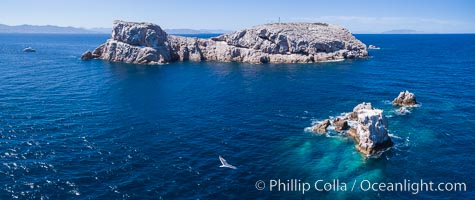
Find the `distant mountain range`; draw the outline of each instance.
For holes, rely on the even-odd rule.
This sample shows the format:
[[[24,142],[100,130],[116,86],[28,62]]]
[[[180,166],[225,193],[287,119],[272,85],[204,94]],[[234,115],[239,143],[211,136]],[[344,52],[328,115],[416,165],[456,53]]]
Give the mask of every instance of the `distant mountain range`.
[[[65,27],[49,25],[22,25],[12,26],[8,25],[0,24],[0,33],[32,33],[55,34],[110,34],[112,30],[111,28],[90,28],[88,29],[84,28],[70,27],[72,26]],[[214,30],[202,29],[198,30],[190,29],[165,29],[166,32],[170,34],[210,34],[214,33],[218,34],[232,32],[227,30]]]
[[[64,27],[48,25],[43,25],[39,26],[35,25],[24,25],[12,26],[1,24],[0,25],[0,33],[38,33],[59,34],[93,34],[102,33],[96,31],[82,28],[70,27]]]
[[[97,33],[101,33],[110,34],[112,32],[112,28],[108,28],[99,27],[95,28],[86,29]]]

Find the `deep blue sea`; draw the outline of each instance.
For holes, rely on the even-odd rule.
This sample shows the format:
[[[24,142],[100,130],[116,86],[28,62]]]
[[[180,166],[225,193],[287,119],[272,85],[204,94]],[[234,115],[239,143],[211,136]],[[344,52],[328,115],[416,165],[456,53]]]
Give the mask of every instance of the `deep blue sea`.
[[[153,66],[112,63],[99,60],[81,61],[80,56],[87,49],[93,49],[105,41],[109,35],[73,35],[1,34],[0,39],[0,199],[289,199],[472,199],[475,195],[475,35],[355,35],[363,42],[380,46],[381,50],[370,50],[371,58],[329,63],[305,64],[272,64],[258,65],[237,63],[187,62]],[[349,111],[360,102],[369,102],[385,111],[395,146],[377,159],[368,159],[355,150],[354,142],[346,137],[318,135],[304,130],[317,121]],[[269,190],[270,179],[293,180],[312,183],[318,180],[345,182],[349,191],[354,181],[368,180],[372,182],[400,182],[404,181],[463,182],[467,187],[465,192],[403,192],[363,191],[356,186],[355,191],[299,192]],[[414,93],[422,106],[410,108],[411,114],[397,115],[389,102],[405,89]],[[220,168],[219,154],[238,169]],[[256,189],[255,182],[262,179],[267,187],[261,191]],[[35,48],[37,53],[26,53],[21,50],[29,46]]]

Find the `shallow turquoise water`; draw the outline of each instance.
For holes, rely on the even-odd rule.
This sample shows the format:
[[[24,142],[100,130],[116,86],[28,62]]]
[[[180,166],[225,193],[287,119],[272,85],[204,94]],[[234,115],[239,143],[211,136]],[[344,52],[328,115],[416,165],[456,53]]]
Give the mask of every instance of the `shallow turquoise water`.
[[[472,155],[475,150],[474,120],[475,106],[475,46],[475,35],[357,35],[364,43],[382,46],[381,50],[370,51],[371,58],[333,63],[273,65],[256,65],[233,63],[184,62],[158,66],[145,66],[105,62],[97,60],[87,62],[79,60],[81,53],[97,46],[107,39],[106,35],[5,35],[0,35],[0,143],[0,198],[103,199],[214,199],[233,198],[268,199],[272,198],[333,199],[355,198],[376,199],[395,198],[399,199],[420,198],[428,199],[449,198],[473,198],[475,160]],[[313,122],[349,111],[364,100],[385,111],[389,118],[389,128],[396,146],[377,159],[366,159],[355,150],[353,142],[347,138],[319,136],[305,131]],[[294,179],[311,182],[321,179],[330,181],[334,179],[351,184],[355,179],[387,182],[408,179],[415,181],[422,179],[437,182],[466,182],[467,192],[424,192],[414,195],[409,192],[366,192],[359,190],[351,192],[310,192],[303,195],[298,192],[259,191],[254,187],[257,180]],[[415,93],[422,106],[412,109],[410,114],[402,116],[393,114],[394,108],[388,102],[405,89]],[[239,169],[233,170],[219,167],[219,154]],[[28,45],[37,48],[37,53],[25,53],[21,50]]]

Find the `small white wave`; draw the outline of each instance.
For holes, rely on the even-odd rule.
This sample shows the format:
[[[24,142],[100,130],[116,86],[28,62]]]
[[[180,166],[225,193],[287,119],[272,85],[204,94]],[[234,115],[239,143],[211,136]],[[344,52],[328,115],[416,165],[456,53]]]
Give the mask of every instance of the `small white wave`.
[[[331,138],[343,138],[341,137],[343,136],[339,135],[325,134],[326,137]]]
[[[311,125],[313,126],[318,124],[324,121],[322,120],[312,119]]]
[[[406,107],[421,107],[422,105],[422,103],[418,102],[418,103],[414,105],[408,106]]]
[[[80,192],[76,189],[74,189],[69,192],[75,195],[78,196],[80,195]]]
[[[346,59],[337,59],[333,60],[319,61],[325,63],[338,62],[344,61]]]
[[[31,189],[34,189],[35,186],[34,183],[25,183],[25,186],[27,186]]]
[[[404,139],[400,137],[393,134],[387,134],[392,138],[402,139]]]
[[[400,108],[393,111],[393,113],[394,113],[398,115],[404,115],[409,114],[412,112],[406,107],[400,107]]]
[[[407,105],[400,107],[403,108],[413,108],[420,107],[423,105],[420,103],[413,105]]]
[[[393,147],[389,147],[384,149],[380,151],[379,150],[376,154],[370,155],[366,155],[365,154],[366,158],[370,159],[371,158],[377,159],[378,158],[382,155],[383,155],[383,153],[391,149]]]
[[[309,127],[304,128],[304,132],[312,133],[313,132],[312,129],[313,131],[313,126]]]

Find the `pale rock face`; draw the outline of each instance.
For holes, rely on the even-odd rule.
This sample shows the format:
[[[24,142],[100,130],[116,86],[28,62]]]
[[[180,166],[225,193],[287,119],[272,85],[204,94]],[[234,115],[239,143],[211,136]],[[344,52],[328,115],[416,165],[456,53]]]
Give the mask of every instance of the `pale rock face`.
[[[407,91],[400,92],[400,94],[392,101],[393,105],[398,106],[412,106],[417,104],[417,102],[414,94],[406,90]]]
[[[92,54],[92,57],[115,62],[121,62],[141,64],[160,64],[167,63],[171,60],[171,56],[169,47],[167,34],[157,25],[149,23],[136,23],[120,21],[115,21],[112,33],[110,39],[100,46],[95,49]],[[84,57],[84,60],[89,60],[91,57]]]
[[[113,31],[112,32],[111,39],[122,42],[132,45],[136,46],[151,47],[164,46],[167,39],[167,33],[161,29],[161,27],[157,25],[149,23],[138,23],[119,21],[114,21]]]
[[[362,109],[358,111],[358,124],[356,128],[356,134],[355,138],[358,142],[357,147],[358,150],[367,155],[372,155],[379,151],[392,146],[392,142],[388,134],[387,127],[387,122],[386,118],[383,114],[383,111],[379,109]]]
[[[367,109],[373,109],[372,105],[370,104],[372,103],[368,103],[362,102],[364,103],[361,103],[354,107],[353,111],[348,117],[349,119],[354,121],[358,120],[358,114],[360,110]]]
[[[243,30],[209,39],[203,39],[174,36],[169,36],[157,25],[146,23],[139,23],[115,21],[111,38],[93,52],[93,58],[97,58],[117,62],[125,62],[143,64],[156,64],[187,60],[194,61],[246,62],[251,63],[307,63],[367,57],[368,53],[364,44],[358,40],[346,29],[340,26],[318,23],[279,23],[260,25]]]
[[[275,23],[271,24],[259,25],[251,28],[220,36],[213,40],[225,41],[230,46],[240,47],[257,50],[261,50],[263,53],[276,54],[291,54],[314,55],[320,53],[329,53],[336,52],[340,50],[351,50],[366,49],[365,45],[354,38],[348,30],[338,26],[334,25],[319,23]]]
[[[205,60],[205,57],[208,57],[210,53],[216,45],[214,41],[203,39],[187,37],[169,36],[168,39],[169,44],[173,61],[200,61]]]
[[[162,46],[154,48],[150,47],[144,47],[134,46],[126,43],[110,39],[105,43],[94,50],[93,55],[95,58],[99,58],[105,60],[117,62],[133,63],[140,64],[158,64],[167,63],[171,56],[167,46]]]
[[[315,126],[314,126],[312,130],[315,132],[320,133],[325,133],[328,127],[331,123],[330,124],[330,120],[327,119],[323,121]]]
[[[367,109],[373,109],[372,105],[370,104],[372,103],[368,103],[365,102],[361,103],[354,107],[353,112],[359,112],[360,110]]]

